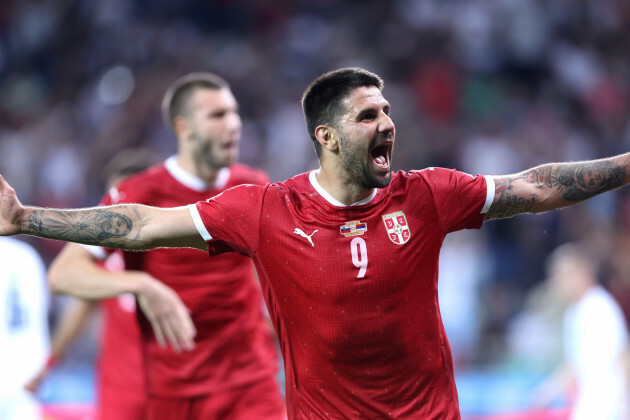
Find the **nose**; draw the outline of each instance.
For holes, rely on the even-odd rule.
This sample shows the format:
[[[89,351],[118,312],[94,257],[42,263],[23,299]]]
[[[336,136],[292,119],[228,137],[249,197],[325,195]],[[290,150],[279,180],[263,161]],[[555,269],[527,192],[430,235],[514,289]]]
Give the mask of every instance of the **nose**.
[[[237,112],[231,112],[227,117],[227,127],[232,131],[240,131],[242,127],[242,121],[239,113]]]
[[[395,126],[392,119],[391,119],[389,115],[382,111],[380,113],[380,118],[378,128],[379,132],[390,132],[394,133],[395,131]]]

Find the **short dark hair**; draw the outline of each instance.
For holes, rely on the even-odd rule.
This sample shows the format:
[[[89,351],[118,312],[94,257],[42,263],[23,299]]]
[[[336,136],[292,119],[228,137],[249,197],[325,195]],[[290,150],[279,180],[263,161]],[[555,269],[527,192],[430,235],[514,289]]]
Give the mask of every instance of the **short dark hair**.
[[[203,89],[218,90],[230,87],[227,81],[215,74],[206,72],[190,73],[176,80],[168,89],[162,101],[162,115],[165,125],[172,128],[174,118],[178,116],[185,115],[188,111],[189,100],[196,89]]]
[[[313,140],[318,157],[321,157],[321,146],[317,140],[315,134],[316,127],[320,125],[335,126],[340,115],[345,111],[342,107],[342,102],[355,88],[375,86],[381,91],[384,85],[383,81],[378,75],[361,68],[343,68],[323,74],[310,84],[303,94],[301,102],[309,136]]]

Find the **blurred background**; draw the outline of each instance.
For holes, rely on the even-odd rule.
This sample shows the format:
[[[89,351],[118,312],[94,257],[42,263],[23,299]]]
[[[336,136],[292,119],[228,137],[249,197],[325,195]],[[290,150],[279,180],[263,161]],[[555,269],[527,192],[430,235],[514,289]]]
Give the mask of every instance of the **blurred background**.
[[[174,79],[190,71],[213,71],[227,78],[240,104],[244,127],[240,160],[266,170],[274,182],[317,167],[316,155],[305,129],[299,99],[307,84],[323,72],[344,66],[361,66],[382,75],[398,132],[393,168],[408,170],[440,165],[475,174],[510,174],[546,162],[601,158],[630,150],[630,43],[630,3],[622,0],[459,0],[304,0],[300,1],[226,0],[19,0],[0,3],[0,170],[17,191],[23,203],[57,208],[96,205],[104,190],[103,167],[110,157],[126,147],[148,147],[164,158],[176,152],[175,139],[162,123],[159,106],[165,90]],[[441,258],[440,296],[442,312],[454,356],[463,418],[534,418],[531,391],[562,357],[562,312],[566,304],[550,294],[544,264],[549,253],[563,242],[587,240],[599,262],[601,280],[630,316],[630,192],[625,188],[562,211],[487,223],[479,232],[461,232],[448,237]],[[89,407],[98,333],[85,333],[45,386],[40,397],[50,406],[77,405]],[[63,245],[52,241],[22,238],[35,246],[48,263]],[[560,397],[544,418],[565,414],[567,401]],[[52,327],[67,299],[54,297],[50,318]]]

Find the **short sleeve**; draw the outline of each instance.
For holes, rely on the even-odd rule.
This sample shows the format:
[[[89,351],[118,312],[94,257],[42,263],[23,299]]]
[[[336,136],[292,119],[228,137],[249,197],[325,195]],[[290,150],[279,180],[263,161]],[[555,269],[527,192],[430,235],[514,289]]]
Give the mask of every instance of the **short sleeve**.
[[[251,257],[256,252],[259,235],[259,224],[265,187],[258,185],[241,185],[229,189],[216,196],[189,206],[193,219],[200,234],[207,243],[210,255],[216,255],[229,252],[234,252]]]
[[[486,213],[492,203],[495,188],[493,179],[479,175],[475,176],[455,170],[440,168],[430,168],[420,172],[421,176],[425,179],[432,194],[442,229],[447,233],[463,229],[477,229],[481,227]]]

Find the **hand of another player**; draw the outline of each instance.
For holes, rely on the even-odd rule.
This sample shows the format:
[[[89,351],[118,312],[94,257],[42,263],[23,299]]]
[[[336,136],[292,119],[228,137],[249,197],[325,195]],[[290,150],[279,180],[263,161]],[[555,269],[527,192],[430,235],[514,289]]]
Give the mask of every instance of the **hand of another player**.
[[[158,343],[161,347],[170,346],[175,352],[194,349],[194,339],[196,331],[188,309],[174,290],[145,273],[138,273],[145,276],[142,287],[136,294],[139,306],[151,324]]]
[[[24,389],[26,390],[32,394],[36,394],[40,387],[43,380],[47,373],[47,368],[43,368],[31,379],[24,385]]]
[[[8,184],[4,178],[0,174],[0,236],[7,236],[16,234],[20,232],[20,218],[23,208],[17,197],[13,188]]]

